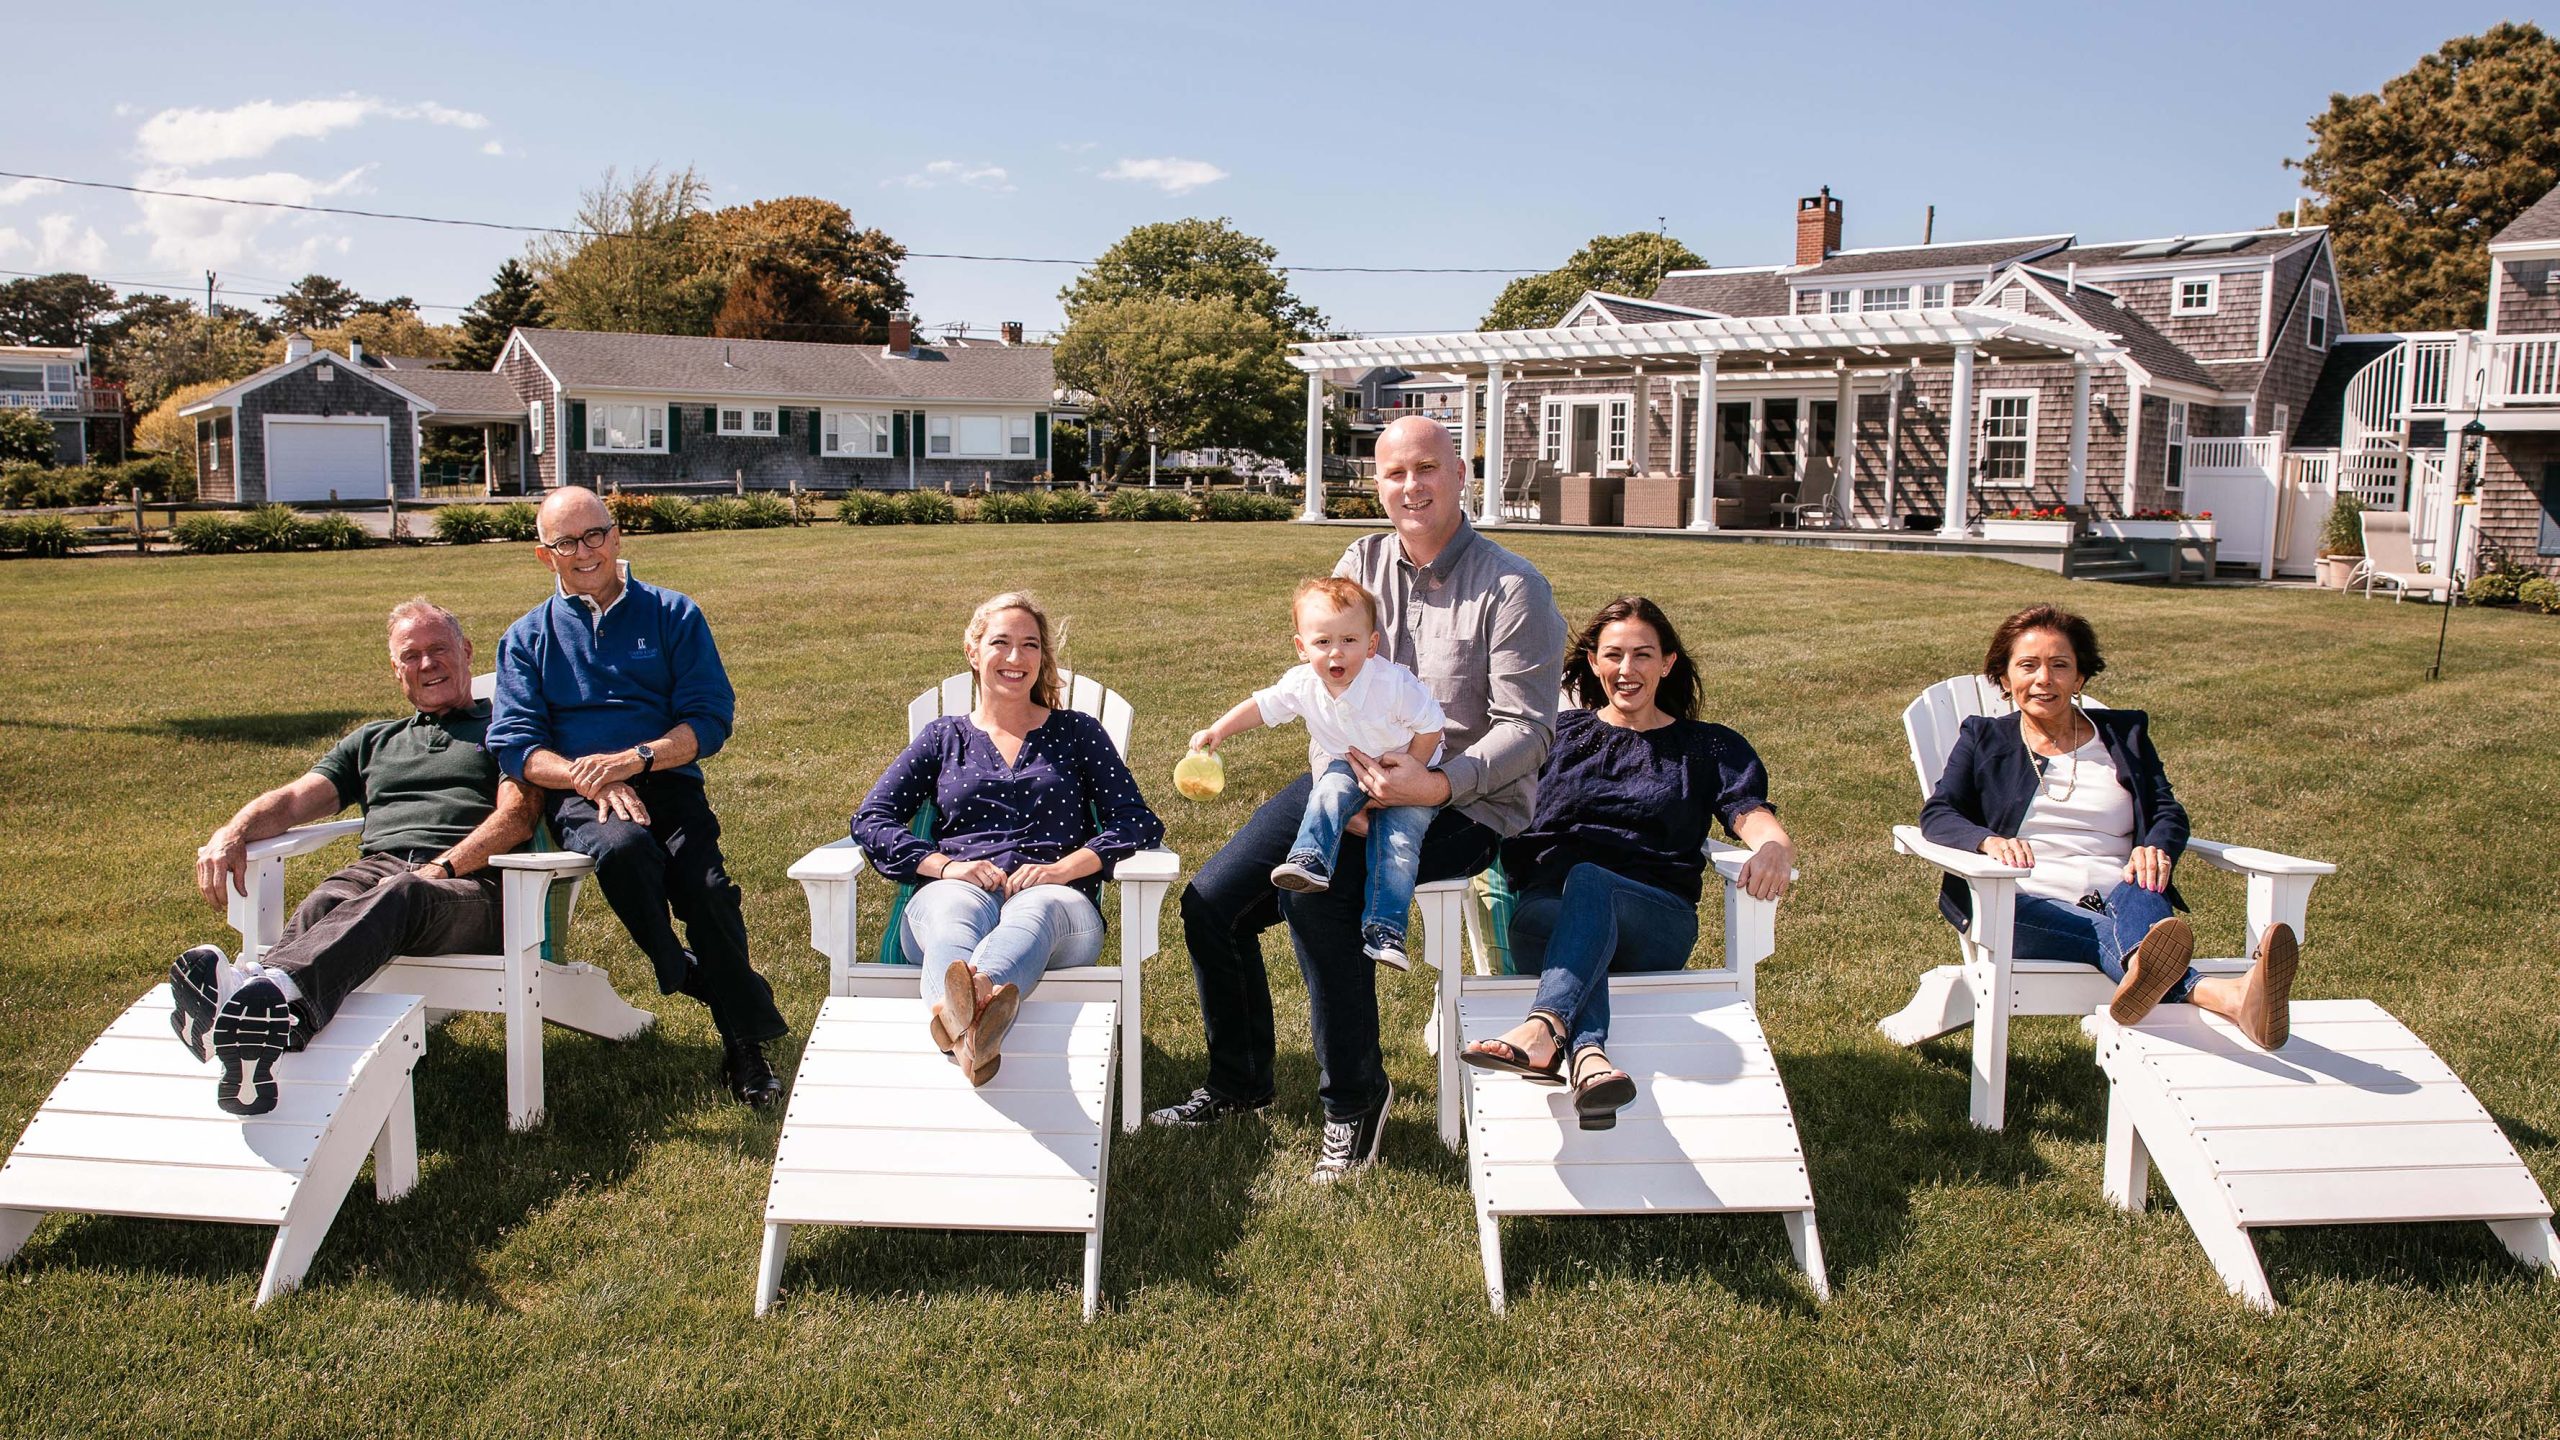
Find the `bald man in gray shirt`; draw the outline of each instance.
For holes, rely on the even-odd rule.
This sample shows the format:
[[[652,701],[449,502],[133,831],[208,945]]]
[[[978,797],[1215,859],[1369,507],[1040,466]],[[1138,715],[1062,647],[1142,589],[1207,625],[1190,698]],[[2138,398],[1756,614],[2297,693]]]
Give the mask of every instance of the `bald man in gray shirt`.
[[[1565,633],[1548,581],[1528,562],[1475,531],[1463,512],[1464,473],[1445,426],[1410,416],[1384,430],[1376,448],[1379,497],[1395,529],[1356,540],[1333,572],[1364,584],[1379,600],[1382,653],[1416,671],[1447,715],[1446,751],[1436,768],[1402,752],[1351,760],[1374,804],[1443,807],[1424,838],[1418,878],[1426,882],[1475,874],[1491,863],[1498,842],[1527,827],[1537,774],[1552,741]],[[1180,904],[1211,1057],[1207,1083],[1182,1103],[1151,1113],[1153,1123],[1193,1127],[1262,1109],[1274,1099],[1276,1044],[1260,934],[1285,919],[1307,988],[1326,1126],[1313,1181],[1329,1183],[1374,1160],[1392,1095],[1380,1048],[1375,965],[1362,951],[1359,920],[1366,875],[1365,846],[1343,846],[1329,890],[1283,895],[1268,877],[1287,854],[1306,804],[1311,779],[1303,774],[1262,806],[1186,887]]]

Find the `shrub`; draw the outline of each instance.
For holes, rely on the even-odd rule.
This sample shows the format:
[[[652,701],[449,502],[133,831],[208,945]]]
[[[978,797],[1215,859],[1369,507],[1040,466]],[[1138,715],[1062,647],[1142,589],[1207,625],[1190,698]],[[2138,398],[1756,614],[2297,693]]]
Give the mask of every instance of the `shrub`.
[[[372,537],[363,527],[347,516],[339,514],[330,514],[306,523],[302,528],[302,540],[313,548],[325,551],[355,550],[369,546]]]
[[[783,528],[800,522],[791,502],[780,496],[768,493],[758,493],[747,497],[741,502],[736,528],[748,529]]]
[[[857,525],[892,525],[904,523],[906,516],[903,506],[892,496],[871,491],[851,490],[838,502],[837,517],[843,523]]]
[[[152,456],[101,470],[100,497],[102,503],[129,501],[137,488],[146,500],[193,500],[195,478],[191,467],[186,467],[178,456]]]
[[[30,410],[12,408],[0,411],[0,460],[41,463],[54,456],[56,440],[52,424]]]
[[[712,531],[743,528],[744,504],[733,498],[715,497],[686,505],[686,529]]]
[[[13,551],[21,548],[22,525],[26,522],[6,517],[0,517],[0,552]]]
[[[1124,521],[1184,521],[1191,518],[1192,510],[1188,498],[1175,491],[1153,491],[1138,487],[1124,487],[1113,492],[1104,508],[1105,518]]]
[[[2472,603],[2479,605],[2507,605],[2517,603],[2522,582],[2514,575],[2498,571],[2488,571],[2473,577],[2465,588],[2464,597]]]
[[[433,523],[438,538],[447,543],[459,545],[478,544],[494,535],[495,525],[490,513],[477,505],[446,505],[435,512]]]
[[[1067,489],[1048,492],[1041,499],[1043,518],[1050,523],[1073,523],[1091,521],[1099,518],[1101,506],[1091,497],[1080,490]]]
[[[219,512],[202,512],[182,516],[174,527],[173,538],[183,551],[195,554],[224,554],[243,548],[238,524],[230,515]]]
[[[665,534],[682,533],[704,527],[701,523],[701,504],[681,496],[665,495],[653,497],[648,527],[651,532]]]
[[[256,507],[237,522],[240,549],[259,552],[286,552],[298,548],[303,541],[304,523],[290,506],[282,503],[272,503]]]
[[[4,542],[8,548],[19,550],[29,557],[44,558],[61,558],[67,555],[79,540],[79,533],[68,520],[59,516],[28,517],[12,523],[13,534]]]
[[[2341,488],[2325,523],[2318,549],[2320,554],[2360,557],[2364,555],[2360,517],[2365,506],[2351,490]]]
[[[1372,494],[1354,494],[1340,497],[1327,497],[1326,512],[1330,518],[1357,519],[1385,519],[1385,510]]]
[[[606,492],[604,499],[613,522],[624,534],[646,533],[654,529],[657,506],[655,497],[645,494],[627,495],[618,490]]]
[[[1265,521],[1290,519],[1296,510],[1288,501],[1278,496],[1238,492],[1210,491],[1200,497],[1199,510],[1200,518],[1211,521]]]
[[[999,492],[991,492],[979,500],[976,507],[976,521],[988,524],[1037,523],[1045,518],[1044,506],[1038,494],[1011,495]]]
[[[13,508],[52,508],[104,504],[112,471],[97,467],[48,468],[36,465],[18,464],[0,468],[0,503]]]
[[[914,524],[950,524],[959,521],[959,508],[952,498],[939,492],[920,490],[907,494],[901,506],[905,523]]]
[[[2560,581],[2538,576],[2522,583],[2518,590],[2519,603],[2532,606],[2547,615],[2560,614]]]
[[[532,541],[538,539],[537,507],[530,502],[515,501],[485,512],[490,520],[492,533],[496,538],[511,541]]]

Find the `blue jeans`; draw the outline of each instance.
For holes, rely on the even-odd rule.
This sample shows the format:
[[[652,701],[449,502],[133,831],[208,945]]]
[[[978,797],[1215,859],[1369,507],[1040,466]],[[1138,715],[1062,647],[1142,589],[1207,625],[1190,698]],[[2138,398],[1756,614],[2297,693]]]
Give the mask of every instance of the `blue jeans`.
[[[1561,887],[1530,890],[1514,898],[1510,937],[1517,970],[1539,972],[1541,979],[1533,1008],[1562,1018],[1572,1051],[1606,1043],[1610,1017],[1606,974],[1674,971],[1685,967],[1698,933],[1697,907],[1678,896],[1587,862],[1571,867]]]
[[[2031,895],[2019,894],[2014,913],[2012,952],[2013,958],[2065,961],[2091,965],[2118,982],[2125,976],[2125,961],[2152,927],[2174,913],[2165,896],[2128,881],[2119,883],[2104,896],[2104,913]],[[2183,978],[2164,995],[2164,1004],[2185,1002],[2200,976],[2191,966]]]
[[[1392,931],[1399,941],[1405,934],[1418,871],[1422,839],[1437,811],[1433,806],[1390,807],[1370,814],[1367,842],[1367,873],[1361,922],[1364,934],[1377,927]],[[1330,762],[1314,780],[1290,854],[1294,857],[1312,853],[1320,859],[1328,876],[1336,869],[1339,848],[1349,822],[1369,802],[1347,761]]]
[[[945,971],[952,960],[964,960],[992,985],[1013,984],[1027,996],[1047,970],[1091,966],[1099,957],[1105,927],[1099,910],[1081,892],[1064,885],[1036,885],[1008,898],[959,880],[928,881],[908,900],[899,941],[908,962],[919,965],[922,997],[930,1004],[943,999]]]

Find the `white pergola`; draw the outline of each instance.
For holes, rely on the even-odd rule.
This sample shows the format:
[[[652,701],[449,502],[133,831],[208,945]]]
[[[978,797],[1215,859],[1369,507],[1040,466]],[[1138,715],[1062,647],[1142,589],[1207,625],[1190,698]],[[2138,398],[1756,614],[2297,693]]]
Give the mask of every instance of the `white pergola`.
[[[1308,374],[1306,520],[1324,519],[1321,478],[1325,371],[1385,367],[1452,372],[1471,377],[1462,390],[1462,454],[1473,454],[1477,424],[1476,380],[1486,389],[1485,480],[1480,525],[1500,525],[1505,389],[1514,380],[1623,376],[1695,378],[1698,394],[1690,529],[1713,532],[1718,377],[1836,378],[1839,400],[1834,473],[1845,482],[1854,472],[1853,384],[1860,379],[1888,379],[1931,365],[1951,368],[1944,535],[1966,531],[1976,365],[2073,363],[2075,374],[2067,499],[2084,503],[2091,365],[2116,360],[2115,337],[2071,321],[1996,309],[1961,308],[1844,315],[1822,314],[1693,319],[1641,324],[1365,338],[1299,344],[1291,363]]]

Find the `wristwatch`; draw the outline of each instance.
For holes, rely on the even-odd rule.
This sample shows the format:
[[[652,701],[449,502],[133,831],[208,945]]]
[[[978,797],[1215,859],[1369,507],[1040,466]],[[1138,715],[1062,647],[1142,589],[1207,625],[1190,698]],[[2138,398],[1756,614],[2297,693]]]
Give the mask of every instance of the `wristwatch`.
[[[641,762],[640,774],[648,774],[654,766],[655,756],[654,748],[646,743],[634,746],[634,752]]]

